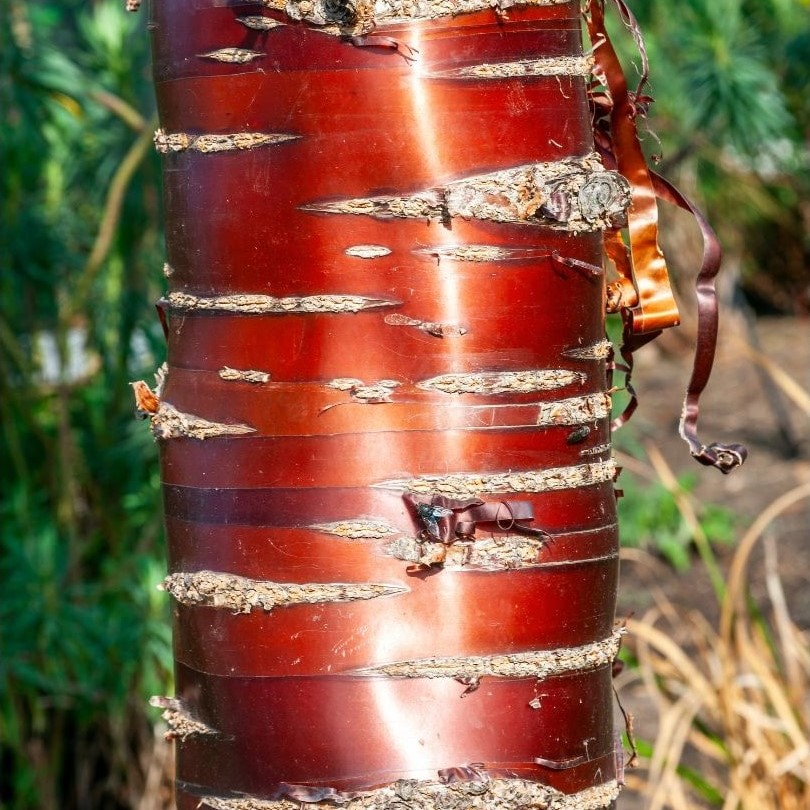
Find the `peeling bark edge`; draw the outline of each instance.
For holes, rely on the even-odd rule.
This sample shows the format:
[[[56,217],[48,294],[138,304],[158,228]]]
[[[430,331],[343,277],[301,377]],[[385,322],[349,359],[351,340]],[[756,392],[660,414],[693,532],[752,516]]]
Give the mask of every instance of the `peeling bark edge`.
[[[326,788],[316,791],[325,798],[313,801],[298,797],[292,798],[266,799],[247,796],[227,797],[199,794],[200,806],[215,810],[301,810],[302,803],[313,804],[323,808],[340,808],[344,810],[433,810],[440,807],[444,810],[520,810],[525,807],[534,810],[598,810],[609,807],[619,796],[620,786],[615,779],[569,795],[538,782],[520,779],[485,778],[476,780],[451,782],[420,780],[404,780],[373,790],[348,794]]]
[[[318,213],[360,215],[382,218],[404,218],[438,220],[446,223],[453,218],[542,226],[577,233],[616,227],[624,223],[630,200],[629,184],[620,174],[605,169],[596,152],[584,157],[521,165],[486,174],[468,176],[441,186],[399,196],[380,196],[307,203],[300,210]]]
[[[592,670],[610,665],[618,653],[624,629],[620,628],[606,639],[576,647],[486,656],[454,657],[441,657],[397,662],[350,671],[348,674],[361,677],[385,676],[395,678],[429,678],[477,679],[482,677],[547,679],[554,676]]]
[[[306,604],[360,601],[409,592],[406,586],[378,583],[278,583],[251,579],[232,574],[210,571],[201,571],[190,573],[174,573],[166,577],[161,587],[182,605],[221,608],[237,613],[251,613],[255,608],[268,612],[277,607]]]
[[[460,473],[447,475],[425,475],[412,478],[388,480],[372,485],[377,488],[429,495],[439,494],[456,498],[473,497],[480,494],[519,493],[535,493],[596,485],[614,480],[617,472],[615,460],[611,459],[582,465],[517,472],[505,472],[485,474]]]
[[[242,424],[230,424],[213,422],[192,414],[182,412],[166,401],[161,401],[157,411],[151,418],[151,426],[152,432],[156,439],[163,440],[182,438],[191,438],[201,440],[221,437],[245,435],[255,433],[256,429],[248,425]]]
[[[148,701],[151,706],[164,709],[161,715],[168,725],[168,730],[164,736],[166,740],[176,739],[185,740],[192,737],[209,736],[220,736],[220,732],[195,718],[185,704],[180,699],[158,696],[154,696]]]
[[[603,340],[591,345],[587,346],[573,348],[563,351],[563,355],[570,358],[584,360],[608,359],[613,347],[609,340]]]

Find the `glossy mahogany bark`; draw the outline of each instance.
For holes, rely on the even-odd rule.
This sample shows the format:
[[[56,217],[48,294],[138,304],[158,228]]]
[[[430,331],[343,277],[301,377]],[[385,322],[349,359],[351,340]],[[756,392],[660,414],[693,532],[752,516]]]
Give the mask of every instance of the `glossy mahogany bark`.
[[[368,204],[344,214],[333,207],[346,201],[413,198],[518,167],[587,158],[592,149],[584,73],[569,68],[582,55],[578,3],[539,4],[381,23],[365,37],[339,37],[264,4],[217,0],[155,0],[151,13],[155,74],[164,145],[168,264],[168,374],[153,424],[161,450],[175,623],[178,807],[292,807],[284,801],[348,801],[408,805],[401,779],[429,785],[434,806],[450,808],[459,780],[482,802],[497,779],[515,784],[514,808],[526,804],[526,781],[554,788],[536,807],[609,807],[616,794],[611,689],[617,538],[609,427],[601,402],[607,386],[600,226],[575,227],[554,190],[509,186],[486,190],[482,206],[539,194],[542,202],[509,222],[490,216],[372,214]],[[468,550],[444,564],[418,561],[438,544],[417,505],[463,512],[473,498],[484,506],[517,501],[526,519],[484,520],[446,542]],[[312,602],[255,603],[256,583],[348,586],[348,596]],[[210,574],[253,604],[239,608],[200,591],[198,573]],[[529,536],[537,543],[535,556],[508,557],[505,550]],[[387,587],[384,595],[359,597],[353,588],[369,584]],[[234,144],[239,133],[280,136],[271,141]],[[242,20],[254,16],[282,24],[257,31]],[[484,542],[496,549],[484,564],[475,556]],[[509,64],[482,78],[470,68]],[[521,667],[522,655],[541,661],[536,672]]]

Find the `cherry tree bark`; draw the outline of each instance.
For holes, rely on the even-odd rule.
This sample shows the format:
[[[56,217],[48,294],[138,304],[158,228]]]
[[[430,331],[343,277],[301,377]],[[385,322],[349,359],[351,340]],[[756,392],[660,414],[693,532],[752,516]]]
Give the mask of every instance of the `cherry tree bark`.
[[[587,90],[593,60],[582,50],[579,2],[532,0],[501,6],[485,0],[154,0],[150,21],[161,126],[155,142],[164,159],[168,294],[160,304],[168,335],[168,367],[150,418],[160,445],[170,568],[165,587],[173,599],[177,697],[159,700],[177,740],[177,799],[179,810],[295,810],[310,803],[360,810],[610,808],[619,791],[610,674],[621,636],[614,623],[618,551],[604,316],[603,231],[622,224],[629,201],[629,185],[595,155]]]

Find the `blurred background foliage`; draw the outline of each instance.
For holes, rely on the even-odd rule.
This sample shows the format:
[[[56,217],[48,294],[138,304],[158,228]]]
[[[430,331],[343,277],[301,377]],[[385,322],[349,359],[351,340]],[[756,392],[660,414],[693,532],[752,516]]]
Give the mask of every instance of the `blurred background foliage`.
[[[122,2],[25,2],[2,0],[0,19],[0,166],[0,372],[0,735],[0,805],[4,808],[137,808],[145,781],[144,757],[153,748],[153,714],[144,708],[148,695],[167,691],[171,657],[167,604],[154,587],[162,578],[161,519],[155,446],[143,425],[134,422],[129,381],[144,376],[163,360],[163,337],[148,308],[161,292],[160,166],[150,146],[155,124],[144,17],[125,14]]]
[[[0,0],[0,207],[0,661],[0,809],[156,808],[154,766],[160,744],[146,698],[171,692],[169,620],[166,600],[154,591],[164,569],[156,452],[148,431],[134,420],[128,381],[148,376],[163,361],[163,338],[150,304],[161,294],[160,165],[150,146],[156,122],[150,83],[145,15],[126,15],[123,0]],[[632,5],[644,28],[654,73],[655,114],[647,144],[665,171],[705,204],[723,239],[736,285],[758,309],[794,315],[807,312],[810,209],[808,70],[810,59],[808,0],[637,0]],[[622,504],[627,538],[665,537],[664,555],[680,568],[688,564],[688,540],[664,489],[649,494],[632,484]],[[723,539],[729,534],[725,520],[713,512],[705,516]],[[631,41],[616,21],[617,40]],[[665,532],[650,524],[665,521]]]

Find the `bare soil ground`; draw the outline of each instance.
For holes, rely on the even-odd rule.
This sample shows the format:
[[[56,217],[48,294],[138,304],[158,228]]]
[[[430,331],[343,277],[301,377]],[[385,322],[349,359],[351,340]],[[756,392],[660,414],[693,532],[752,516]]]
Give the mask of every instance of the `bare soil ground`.
[[[668,335],[638,354],[635,380],[641,404],[632,424],[641,436],[653,441],[675,473],[693,472],[699,477],[694,493],[700,501],[721,504],[736,516],[740,536],[760,512],[779,496],[810,479],[810,419],[787,397],[781,393],[782,405],[788,417],[786,428],[796,441],[791,453],[780,433],[779,419],[773,403],[778,386],[758,365],[744,346],[753,337],[740,318],[730,317],[723,329],[713,376],[702,403],[700,432],[704,443],[741,441],[750,449],[747,464],[727,476],[695,464],[677,433],[679,412],[692,361],[682,338]],[[665,566],[650,567],[628,562],[623,564],[618,614],[640,617],[653,603],[649,585],[660,586],[676,607],[701,610],[711,622],[717,617],[717,607],[708,579],[699,563],[686,575],[678,575]],[[777,541],[780,572],[793,618],[802,629],[810,629],[810,509],[806,500],[775,522],[771,530]],[[757,321],[754,338],[764,356],[810,395],[810,319],[768,318]],[[635,716],[636,735],[651,742],[655,736],[657,716],[652,702],[637,679],[628,681],[620,696],[625,707]],[[619,803],[621,810],[646,810],[648,805],[641,791],[627,789]],[[752,558],[752,592],[759,596],[765,591],[759,572],[761,556]],[[727,566],[733,549],[719,550],[722,565]],[[632,772],[634,785],[645,778],[643,766]]]

